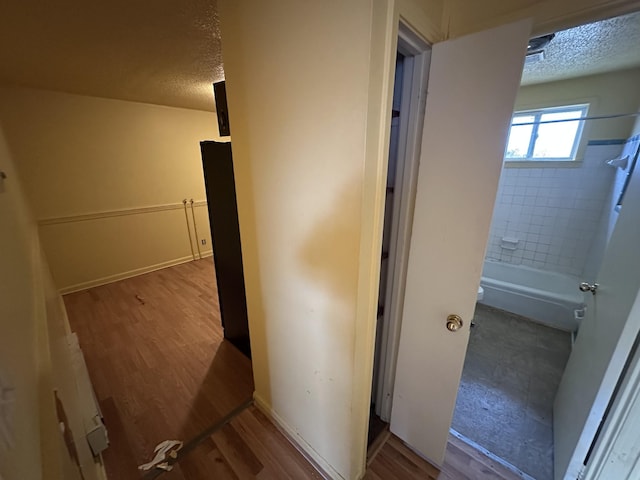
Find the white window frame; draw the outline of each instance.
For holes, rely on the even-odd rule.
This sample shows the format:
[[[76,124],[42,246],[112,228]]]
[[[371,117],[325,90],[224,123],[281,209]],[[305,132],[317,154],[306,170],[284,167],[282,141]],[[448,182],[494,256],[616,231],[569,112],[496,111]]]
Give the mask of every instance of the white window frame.
[[[539,126],[546,123],[540,123],[542,115],[553,113],[559,113],[571,111],[581,110],[580,118],[584,118],[588,115],[589,103],[581,104],[547,107],[518,111],[514,112],[505,149],[504,160],[508,162],[546,162],[569,161],[575,161],[583,133],[584,125],[584,120],[580,120],[577,129],[572,147],[570,156],[566,157],[534,157],[533,154]],[[518,117],[523,116],[534,116],[533,127],[530,135],[528,151],[526,157],[511,157],[507,156],[507,149],[511,133],[511,129],[514,125],[514,120]],[[515,124],[517,126],[522,124]]]

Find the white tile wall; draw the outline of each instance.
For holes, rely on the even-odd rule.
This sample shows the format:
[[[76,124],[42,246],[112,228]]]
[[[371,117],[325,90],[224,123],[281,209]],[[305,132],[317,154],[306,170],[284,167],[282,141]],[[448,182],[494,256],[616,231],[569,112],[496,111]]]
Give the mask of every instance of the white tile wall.
[[[588,145],[580,167],[570,168],[541,167],[529,168],[504,168],[499,184],[486,258],[579,276],[583,273],[591,245],[601,224],[600,220],[604,208],[608,208],[610,194],[615,175],[615,169],[606,165],[606,161],[620,154],[623,145]],[[508,250],[500,247],[501,239],[506,236],[519,239],[516,250]]]

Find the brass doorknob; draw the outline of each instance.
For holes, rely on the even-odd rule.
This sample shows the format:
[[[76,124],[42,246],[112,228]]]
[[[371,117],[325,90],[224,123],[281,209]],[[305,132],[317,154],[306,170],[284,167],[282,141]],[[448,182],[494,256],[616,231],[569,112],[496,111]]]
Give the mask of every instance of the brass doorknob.
[[[458,315],[452,314],[447,317],[446,327],[449,331],[454,332],[458,331],[463,325],[464,324],[462,318]]]
[[[586,282],[582,282],[581,284],[580,282],[579,289],[583,292],[588,292],[590,291],[594,296],[596,293],[597,288],[598,290],[599,285],[598,283],[590,284]]]

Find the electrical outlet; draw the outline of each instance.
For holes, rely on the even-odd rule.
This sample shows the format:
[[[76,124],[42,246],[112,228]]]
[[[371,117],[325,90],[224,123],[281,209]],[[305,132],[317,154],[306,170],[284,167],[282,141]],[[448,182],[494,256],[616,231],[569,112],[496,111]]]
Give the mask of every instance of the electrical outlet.
[[[202,245],[206,245],[206,239],[201,239],[201,243]]]

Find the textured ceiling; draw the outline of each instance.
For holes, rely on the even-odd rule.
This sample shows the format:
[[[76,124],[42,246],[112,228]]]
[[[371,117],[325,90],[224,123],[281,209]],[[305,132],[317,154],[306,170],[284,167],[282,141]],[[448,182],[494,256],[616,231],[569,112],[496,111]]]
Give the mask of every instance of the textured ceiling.
[[[559,32],[545,50],[545,58],[538,62],[526,64],[523,72],[522,85],[527,85],[572,78],[640,66],[640,12],[577,27]]]
[[[136,0],[81,1],[73,0],[15,0],[1,2],[0,10],[0,82],[90,95],[214,111],[212,82],[223,79],[219,26],[215,0],[159,0],[144,2]]]
[[[157,0],[150,2],[135,0],[112,0],[100,2],[81,2],[77,0],[10,0],[0,2],[0,83],[4,83],[112,98],[214,111],[212,83],[223,79],[219,23],[215,0]],[[626,68],[640,65],[640,12],[625,16],[560,32],[547,48],[545,60],[525,66],[523,84],[539,83]]]

